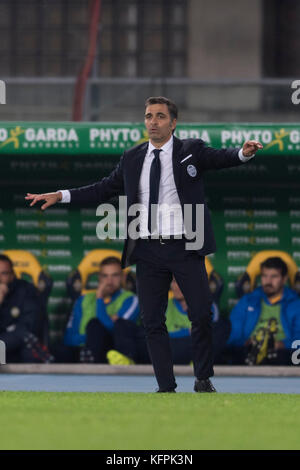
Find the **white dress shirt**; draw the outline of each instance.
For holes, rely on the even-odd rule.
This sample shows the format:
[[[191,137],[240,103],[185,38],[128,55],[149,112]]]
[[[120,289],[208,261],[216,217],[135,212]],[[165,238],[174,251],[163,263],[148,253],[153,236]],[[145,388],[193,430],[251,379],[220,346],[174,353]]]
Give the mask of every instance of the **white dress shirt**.
[[[161,168],[161,172],[159,188],[159,196],[158,200],[159,208],[157,215],[157,234],[166,236],[171,235],[179,235],[184,233],[183,219],[181,206],[174,179],[172,158],[173,146],[173,135],[160,149],[161,151],[159,155]],[[138,199],[140,204],[142,204],[142,210],[140,214],[140,236],[149,236],[148,225],[148,213],[150,182],[150,170],[152,162],[155,156],[153,150],[156,149],[150,141],[143,165],[138,188]]]
[[[179,235],[185,233],[183,222],[183,217],[179,198],[174,180],[172,159],[173,145],[173,134],[170,139],[161,147],[161,151],[159,156],[161,167],[161,174],[159,188],[159,209],[157,213],[158,221],[157,219],[158,234],[163,236],[174,235]],[[149,235],[148,226],[149,183],[150,181],[150,170],[154,155],[153,151],[156,147],[149,141],[148,149],[145,157],[139,182],[138,193],[138,201],[141,205],[140,220],[140,235],[143,237]],[[69,203],[71,200],[71,195],[69,190],[59,190],[62,194],[62,198],[61,203]],[[254,157],[256,155],[244,156],[241,148],[238,155],[241,161],[245,162]]]

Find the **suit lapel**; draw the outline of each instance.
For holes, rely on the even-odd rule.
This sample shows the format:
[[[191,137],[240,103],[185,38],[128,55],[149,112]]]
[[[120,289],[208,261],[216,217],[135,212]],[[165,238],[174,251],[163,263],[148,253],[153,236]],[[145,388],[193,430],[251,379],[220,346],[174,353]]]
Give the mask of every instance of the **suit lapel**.
[[[173,169],[174,179],[177,191],[179,194],[180,182],[180,170],[181,170],[180,166],[180,162],[182,155],[183,145],[182,141],[174,136],[173,139],[173,152],[172,157]]]
[[[148,146],[148,142],[146,142],[137,152],[136,154],[132,156],[131,161],[131,175],[130,192],[132,196],[134,202],[135,201],[137,200],[138,187],[142,169],[145,157],[147,152]]]

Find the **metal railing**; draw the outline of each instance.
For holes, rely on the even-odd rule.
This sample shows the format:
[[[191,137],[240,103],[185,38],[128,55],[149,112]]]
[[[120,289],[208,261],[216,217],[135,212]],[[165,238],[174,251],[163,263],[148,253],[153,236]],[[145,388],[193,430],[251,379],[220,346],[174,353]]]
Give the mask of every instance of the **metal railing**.
[[[282,121],[291,122],[297,122],[300,118],[300,106],[294,105],[291,99],[293,91],[291,85],[294,79],[267,79],[245,80],[239,79],[225,80],[198,80],[182,78],[170,78],[166,79],[152,78],[138,78],[134,79],[124,78],[90,78],[87,83],[85,98],[84,115],[84,121],[129,121],[134,122],[143,120],[143,103],[148,96],[167,96],[176,102],[180,111],[179,118],[181,122],[256,122],[278,122]],[[75,84],[75,77],[57,78],[0,77],[6,84],[6,104],[0,107],[0,121],[71,121]]]

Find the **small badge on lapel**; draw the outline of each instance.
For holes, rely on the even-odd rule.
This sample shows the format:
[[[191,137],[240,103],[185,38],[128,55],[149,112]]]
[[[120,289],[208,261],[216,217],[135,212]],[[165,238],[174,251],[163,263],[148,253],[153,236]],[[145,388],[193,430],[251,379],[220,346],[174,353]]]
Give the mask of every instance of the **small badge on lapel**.
[[[20,313],[21,313],[19,308],[16,306],[14,307],[12,307],[10,312],[12,317],[15,318],[19,317]]]
[[[187,166],[187,170],[188,174],[192,177],[195,177],[197,174],[197,170],[195,166],[193,165],[189,165]]]

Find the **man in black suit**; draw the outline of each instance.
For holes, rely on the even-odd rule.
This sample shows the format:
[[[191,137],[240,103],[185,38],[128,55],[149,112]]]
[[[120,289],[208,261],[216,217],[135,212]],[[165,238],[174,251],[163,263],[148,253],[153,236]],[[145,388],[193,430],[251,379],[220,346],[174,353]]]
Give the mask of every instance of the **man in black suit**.
[[[177,386],[175,381],[168,333],[165,324],[165,312],[167,304],[169,287],[173,274],[187,302],[192,328],[191,332],[193,355],[194,371],[196,379],[194,388],[195,392],[214,392],[215,390],[209,379],[213,374],[213,362],[211,320],[211,308],[212,299],[208,284],[204,261],[205,255],[215,252],[216,248],[209,212],[205,202],[203,179],[204,171],[212,169],[220,169],[240,165],[253,156],[262,146],[258,141],[246,141],[241,149],[216,149],[207,147],[201,139],[180,140],[173,135],[177,120],[177,106],[170,100],[163,97],[147,98],[145,105],[145,123],[149,136],[149,141],[125,151],[114,171],[108,176],[95,184],[75,189],[37,195],[28,193],[25,199],[32,201],[30,207],[38,201],[45,201],[41,208],[45,209],[57,202],[89,202],[102,203],[117,195],[123,194],[127,195],[127,210],[138,202],[141,206],[138,240],[131,232],[131,222],[134,216],[128,216],[127,225],[127,238],[124,246],[122,262],[123,267],[136,262],[137,278],[137,290],[148,347],[160,392],[174,392]],[[203,230],[202,242],[198,245],[197,236]],[[185,207],[190,209],[189,216],[185,219]],[[199,225],[199,214],[203,215]]]

